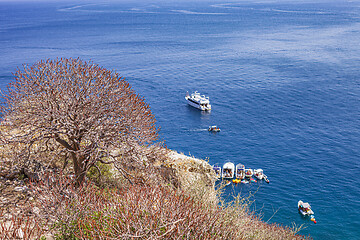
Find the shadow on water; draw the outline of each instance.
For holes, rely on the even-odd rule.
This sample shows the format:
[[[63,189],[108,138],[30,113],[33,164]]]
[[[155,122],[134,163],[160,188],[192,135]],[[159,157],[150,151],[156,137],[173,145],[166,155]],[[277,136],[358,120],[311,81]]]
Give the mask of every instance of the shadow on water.
[[[198,109],[189,105],[187,105],[187,112],[189,116],[193,121],[204,120],[210,120],[211,112],[212,111],[202,111]]]

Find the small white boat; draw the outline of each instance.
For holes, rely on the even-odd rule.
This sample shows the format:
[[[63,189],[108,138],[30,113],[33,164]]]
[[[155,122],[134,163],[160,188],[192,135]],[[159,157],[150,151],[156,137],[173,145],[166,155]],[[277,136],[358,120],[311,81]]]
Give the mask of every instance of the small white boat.
[[[239,179],[244,179],[245,177],[245,166],[242,164],[237,164],[236,167],[236,178]]]
[[[211,132],[220,132],[221,131],[220,128],[219,128],[215,125],[213,126],[209,126],[208,131]]]
[[[309,216],[314,214],[314,213],[311,209],[311,208],[310,204],[306,202],[304,204],[304,202],[300,200],[299,202],[298,200],[298,209],[300,213],[304,216],[308,215]]]
[[[245,169],[245,177],[249,178],[253,176],[253,170],[251,169]]]
[[[190,95],[189,95],[188,91],[185,97],[189,105],[199,109],[203,111],[210,111],[211,109],[210,100],[209,102],[209,97],[204,96],[206,95],[202,95],[198,92],[196,91]]]
[[[240,181],[242,182],[240,183],[247,184],[249,183],[249,181],[244,179]]]
[[[223,165],[222,174],[222,178],[229,179],[235,178],[234,177],[235,166],[232,162],[228,162]]]
[[[216,164],[213,166],[213,169],[215,173],[217,179],[220,179],[221,177],[221,167]]]
[[[261,169],[254,169],[254,176],[260,180],[262,180],[264,177],[263,170]]]

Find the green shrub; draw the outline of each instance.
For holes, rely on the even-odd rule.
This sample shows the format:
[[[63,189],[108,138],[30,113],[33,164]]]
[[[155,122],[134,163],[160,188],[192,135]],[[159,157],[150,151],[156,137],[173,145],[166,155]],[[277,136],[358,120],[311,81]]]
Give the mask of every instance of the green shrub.
[[[87,177],[98,186],[103,186],[112,185],[115,183],[115,179],[114,175],[112,171],[112,165],[108,164],[104,164],[100,162],[98,162],[94,165],[96,166],[92,166],[87,173]]]

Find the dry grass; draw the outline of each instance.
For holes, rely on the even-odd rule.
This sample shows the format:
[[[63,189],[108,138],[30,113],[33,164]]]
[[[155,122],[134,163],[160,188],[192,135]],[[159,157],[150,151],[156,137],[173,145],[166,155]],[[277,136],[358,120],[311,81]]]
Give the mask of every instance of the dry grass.
[[[182,192],[175,191],[169,187],[137,185],[132,185],[118,189],[100,189],[90,183],[80,189],[75,189],[69,180],[58,179],[47,182],[36,188],[39,194],[42,209],[46,216],[55,216],[59,239],[131,239],[135,238],[148,239],[230,239],[235,230],[229,231],[227,221],[222,218],[222,208],[215,205],[211,206],[194,200]]]
[[[249,200],[237,197],[232,203],[216,203],[206,200],[206,195],[206,191],[187,192],[174,190],[173,188],[159,185],[128,185],[121,188],[101,189],[90,183],[85,184],[81,189],[76,189],[68,178],[51,177],[48,181],[34,187],[40,200],[40,205],[44,219],[54,221],[57,239],[303,239],[303,237],[295,235],[295,231],[288,228],[280,227],[274,224],[270,225],[259,220],[253,213],[249,212]],[[193,194],[197,195],[196,199]]]
[[[38,239],[46,232],[46,228],[43,226],[44,222],[37,221],[36,219],[30,216],[26,216],[25,214],[22,214],[11,216],[11,219],[7,219],[7,216],[5,216],[4,211],[0,210],[0,239],[5,240],[24,239],[22,240]]]

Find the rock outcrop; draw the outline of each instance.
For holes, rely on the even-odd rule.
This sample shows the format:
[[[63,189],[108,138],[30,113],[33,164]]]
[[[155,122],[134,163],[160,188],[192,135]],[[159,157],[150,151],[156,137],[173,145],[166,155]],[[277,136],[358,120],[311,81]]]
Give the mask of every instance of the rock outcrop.
[[[215,185],[216,177],[211,165],[205,160],[204,160],[178,153],[174,151],[169,151],[165,160],[164,165],[166,168],[171,169],[173,175],[176,176],[178,187],[188,193],[200,199],[207,199],[210,201],[218,201],[216,196]]]

